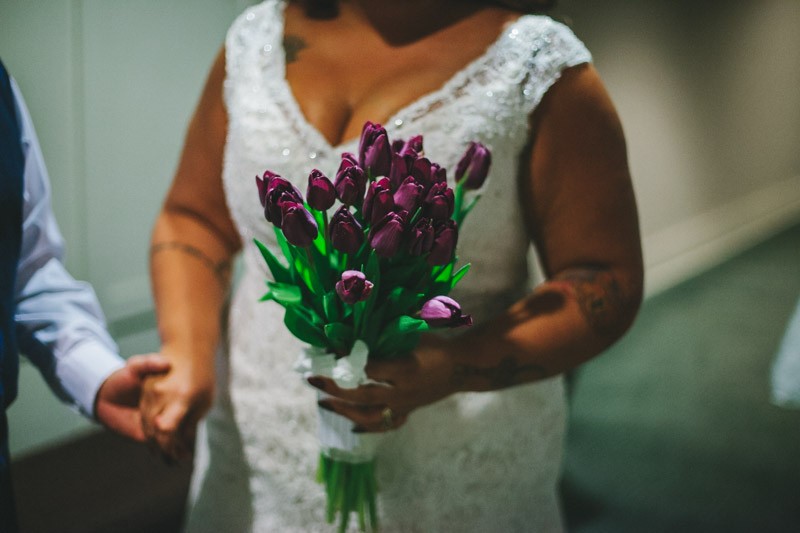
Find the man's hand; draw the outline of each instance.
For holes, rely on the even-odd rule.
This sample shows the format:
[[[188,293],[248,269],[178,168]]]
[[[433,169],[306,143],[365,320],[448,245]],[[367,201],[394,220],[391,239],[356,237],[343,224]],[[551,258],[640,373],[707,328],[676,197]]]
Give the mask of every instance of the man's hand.
[[[143,383],[147,377],[166,373],[170,368],[170,362],[164,357],[157,354],[132,356],[127,361],[126,366],[111,374],[100,387],[95,400],[95,415],[100,422],[113,431],[137,441],[144,442],[145,438],[142,428],[142,419],[139,406]]]

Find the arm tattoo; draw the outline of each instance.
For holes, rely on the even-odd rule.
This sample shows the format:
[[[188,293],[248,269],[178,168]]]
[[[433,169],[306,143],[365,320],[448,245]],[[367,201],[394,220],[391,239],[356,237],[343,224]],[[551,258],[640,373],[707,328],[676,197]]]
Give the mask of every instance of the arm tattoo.
[[[286,64],[296,62],[300,51],[308,47],[307,43],[301,37],[294,35],[286,35],[283,39],[283,45]]]
[[[521,365],[513,356],[507,356],[494,367],[478,367],[461,363],[456,365],[451,379],[453,384],[460,387],[469,380],[477,378],[489,383],[492,389],[500,389],[509,387],[516,384],[546,377],[548,373],[542,365],[532,364]]]
[[[599,335],[606,335],[613,334],[619,329],[622,316],[625,308],[623,291],[616,277],[608,270],[588,270],[564,272],[555,279],[569,284],[579,305],[581,312],[593,331]]]
[[[187,254],[199,260],[208,268],[213,272],[223,287],[227,285],[228,280],[231,268],[231,262],[226,260],[215,262],[203,251],[191,245],[179,242],[163,242],[154,244],[150,247],[150,256],[152,257],[161,251],[170,250],[176,250]]]

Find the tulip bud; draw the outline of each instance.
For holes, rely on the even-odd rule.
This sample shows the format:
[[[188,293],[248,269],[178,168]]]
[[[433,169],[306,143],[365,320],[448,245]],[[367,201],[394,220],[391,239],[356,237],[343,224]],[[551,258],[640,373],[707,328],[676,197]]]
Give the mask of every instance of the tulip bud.
[[[346,206],[342,206],[336,212],[331,219],[329,229],[331,244],[333,247],[341,252],[349,254],[356,253],[361,246],[364,240],[364,234],[361,226],[350,212]]]
[[[344,303],[353,304],[367,299],[372,291],[373,283],[368,280],[362,272],[353,270],[348,270],[343,272],[340,280],[335,285],[335,290]]]
[[[356,157],[353,153],[348,152],[344,152],[341,156],[341,162],[338,171],[340,171],[350,166],[359,166],[358,161]]]
[[[270,182],[273,178],[281,176],[268,170],[266,170],[263,175],[263,177],[256,176],[256,182],[258,190],[260,200],[262,207],[265,207],[267,193]]]
[[[392,155],[392,165],[389,177],[392,188],[394,191],[398,188],[405,178],[409,176],[415,160],[415,156],[411,155],[401,155],[396,153]]]
[[[428,264],[433,266],[440,265],[446,265],[452,260],[458,238],[458,233],[456,223],[451,218],[437,224],[434,226],[434,241],[429,255],[427,259]]]
[[[321,171],[315,169],[309,174],[307,192],[306,196],[309,206],[318,211],[325,211],[331,207],[335,201],[336,197],[336,192],[333,185],[330,181]]]
[[[432,185],[432,163],[426,157],[420,157],[413,162],[410,174],[420,183],[424,186],[426,190]]]
[[[372,248],[374,248],[378,256],[383,257],[390,257],[396,254],[400,247],[405,232],[408,215],[408,211],[402,211],[398,212],[390,212],[376,224],[372,226],[369,236],[369,241]]]
[[[440,182],[433,185],[426,196],[423,207],[423,212],[429,217],[435,220],[440,221],[448,219],[453,215],[454,205],[454,194],[452,189],[447,186],[446,182]]]
[[[437,296],[424,303],[420,312],[420,316],[430,327],[449,327],[472,326],[472,317],[469,315],[464,315],[458,302],[446,296]]]
[[[386,130],[379,124],[375,124],[371,122],[366,122],[362,130],[359,148],[359,165],[373,177],[389,175],[392,161],[392,156],[390,144]]]
[[[410,231],[409,240],[409,253],[413,256],[419,256],[428,253],[432,247],[434,239],[434,229],[431,218],[421,217]]]
[[[318,233],[318,227],[312,215],[305,208],[302,204],[288,201],[282,203],[281,207],[282,211],[282,230],[288,242],[296,246],[305,248],[312,244]]]
[[[395,206],[392,193],[390,189],[390,182],[388,178],[383,178],[379,180],[372,182],[369,187],[366,194],[363,206],[363,217],[365,221],[370,224],[374,224],[381,220],[387,213],[394,210]]]
[[[265,218],[279,228],[281,228],[283,219],[282,204],[286,202],[303,204],[302,195],[299,190],[286,180],[275,175],[269,182],[266,191],[264,206]]]
[[[363,201],[366,185],[366,177],[363,170],[358,166],[345,166],[345,160],[343,160],[340,170],[337,174],[334,186],[336,191],[337,196],[342,203],[348,206],[353,205],[360,206]]]
[[[431,181],[433,184],[440,183],[446,183],[447,178],[446,169],[442,167],[436,163],[431,163]]]
[[[396,151],[399,155],[411,155],[415,158],[419,156],[424,152],[423,147],[423,139],[422,135],[417,135],[412,137],[407,141],[399,141]]]
[[[455,173],[455,178],[457,183],[463,182],[464,188],[470,190],[479,189],[483,184],[488,174],[491,163],[491,153],[486,146],[480,143],[471,142],[468,148],[457,165]]]
[[[400,209],[413,213],[421,203],[425,192],[425,188],[423,184],[419,182],[412,176],[408,176],[401,184],[393,196],[394,204]]]

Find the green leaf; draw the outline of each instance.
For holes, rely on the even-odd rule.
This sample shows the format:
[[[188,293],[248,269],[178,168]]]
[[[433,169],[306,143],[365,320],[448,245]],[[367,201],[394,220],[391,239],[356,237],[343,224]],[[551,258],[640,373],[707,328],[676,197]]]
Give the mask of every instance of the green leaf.
[[[335,351],[339,353],[349,353],[352,349],[353,344],[355,340],[353,333],[353,327],[349,325],[339,322],[324,325],[324,333]]]
[[[467,274],[471,266],[471,263],[467,263],[460,268],[450,279],[450,289],[454,288],[459,281]]]
[[[295,305],[301,303],[302,299],[302,293],[299,287],[295,285],[275,282],[266,282],[270,290],[270,298],[284,306]]]
[[[262,243],[255,238],[254,241],[266,263],[275,281],[282,283],[290,283],[292,280],[291,275],[288,268],[282,264],[268,248]]]
[[[449,283],[455,263],[458,258],[454,258],[454,259],[435,275],[434,280],[436,282],[441,282],[445,281]]]
[[[430,329],[425,321],[407,315],[403,315],[389,323],[381,334],[377,342],[376,353],[380,356],[385,356],[403,353],[412,350],[417,342],[421,333]]]
[[[322,329],[316,325],[297,308],[300,306],[291,306],[286,308],[284,319],[284,323],[292,334],[300,340],[317,347],[327,347],[327,339]]]
[[[342,317],[341,306],[341,300],[335,290],[333,290],[326,293],[323,298],[323,308],[326,319],[330,322],[335,322],[340,321]]]

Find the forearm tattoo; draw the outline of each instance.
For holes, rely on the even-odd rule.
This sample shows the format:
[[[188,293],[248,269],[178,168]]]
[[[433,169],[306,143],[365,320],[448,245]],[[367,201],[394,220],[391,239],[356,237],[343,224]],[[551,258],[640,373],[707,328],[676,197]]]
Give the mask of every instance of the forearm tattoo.
[[[594,332],[599,335],[613,335],[620,329],[626,308],[624,292],[618,280],[611,271],[599,269],[587,269],[570,271],[556,276],[555,280],[569,285],[575,297],[583,316]]]
[[[298,57],[300,51],[308,47],[307,43],[301,37],[294,35],[286,35],[283,39],[283,47],[285,56],[285,60],[287,64],[297,61]]]
[[[521,383],[543,378],[547,376],[547,371],[543,366],[536,364],[526,364],[522,365],[512,356],[507,356],[494,367],[481,367],[465,364],[456,364],[451,380],[455,386],[460,387],[473,380],[478,379],[489,385],[491,389],[503,389]]]
[[[201,261],[203,265],[210,269],[223,287],[227,285],[229,279],[231,268],[231,262],[227,260],[216,262],[200,249],[186,243],[172,242],[164,242],[153,244],[150,249],[150,255],[151,257],[162,251],[171,250],[175,250],[189,255]]]

